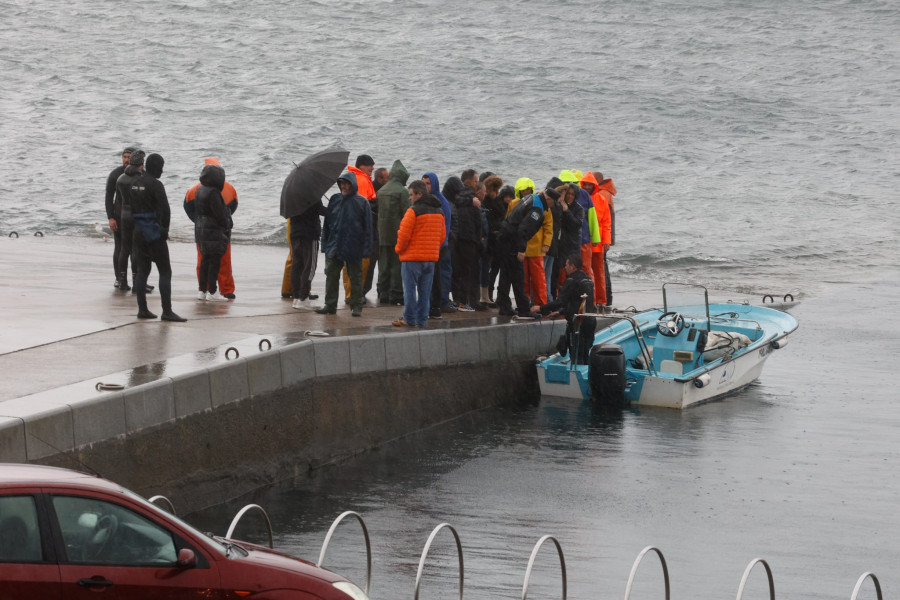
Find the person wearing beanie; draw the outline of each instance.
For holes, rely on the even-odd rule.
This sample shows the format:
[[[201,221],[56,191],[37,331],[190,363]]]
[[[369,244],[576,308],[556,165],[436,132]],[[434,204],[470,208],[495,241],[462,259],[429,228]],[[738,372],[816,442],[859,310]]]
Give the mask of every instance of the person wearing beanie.
[[[129,163],[130,155],[136,149],[132,147],[126,147],[121,154],[121,164],[111,171],[107,179],[105,197],[105,209],[109,227],[112,232],[114,242],[113,263],[115,278],[114,287],[119,288],[121,283],[118,266],[121,249],[121,232],[119,226],[122,200],[116,188],[116,183]]]
[[[217,289],[217,283],[222,257],[225,253],[229,242],[228,232],[231,226],[231,218],[221,193],[225,184],[225,171],[220,165],[208,164],[203,167],[200,176],[200,185],[195,195],[194,206],[196,210],[195,231],[195,241],[202,256],[198,278],[199,288],[198,299],[210,301],[228,301]]]
[[[131,289],[127,282],[128,261],[131,256],[134,223],[131,201],[131,185],[142,174],[145,156],[144,150],[134,149],[129,156],[129,164],[118,178],[116,182],[116,190],[122,201],[118,216],[117,224],[121,237],[121,246],[118,256],[118,262],[116,266],[119,280],[118,288],[122,291],[127,291]],[[132,260],[132,281],[135,270]]]
[[[164,158],[158,154],[150,154],[146,159],[144,172],[131,183],[131,202],[134,224],[132,250],[132,260],[135,270],[133,282],[137,297],[139,319],[155,319],[157,315],[148,310],[146,295],[146,281],[152,267],[151,263],[155,263],[159,274],[159,288],[163,312],[160,318],[165,321],[182,322],[187,320],[173,312],[171,302],[171,285],[172,273],[167,242],[171,214],[165,189],[160,179],[164,166]]]
[[[220,292],[226,299],[235,300],[235,284],[232,271],[231,258],[231,225],[228,229],[228,243],[225,253],[222,257],[217,281]],[[238,197],[234,186],[226,180],[221,193],[230,216],[236,212],[238,205]],[[196,222],[196,211],[193,203],[198,189],[201,185],[199,181],[189,189],[185,195],[183,206],[185,212],[192,222]],[[204,160],[204,165],[213,165],[221,167],[218,157],[209,157]],[[197,265],[198,283],[199,277],[200,265],[202,261],[202,255],[198,249]]]

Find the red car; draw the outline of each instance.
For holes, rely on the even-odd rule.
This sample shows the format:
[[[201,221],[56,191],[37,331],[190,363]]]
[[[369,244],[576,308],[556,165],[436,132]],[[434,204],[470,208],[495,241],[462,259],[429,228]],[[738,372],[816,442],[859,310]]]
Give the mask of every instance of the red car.
[[[0,464],[0,600],[113,599],[237,599],[241,598],[279,600],[368,600],[366,594],[351,582],[323,568],[264,547],[206,535],[135,494],[110,481],[66,469],[22,464]]]

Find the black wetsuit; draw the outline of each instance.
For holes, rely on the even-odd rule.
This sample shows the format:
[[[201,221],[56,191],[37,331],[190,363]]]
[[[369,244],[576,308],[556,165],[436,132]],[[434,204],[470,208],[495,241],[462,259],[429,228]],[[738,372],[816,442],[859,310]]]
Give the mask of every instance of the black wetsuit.
[[[118,258],[117,270],[120,280],[120,288],[127,289],[127,276],[128,260],[131,254],[131,248],[133,237],[133,229],[134,225],[131,201],[131,185],[140,175],[142,171],[138,166],[128,165],[121,176],[117,179],[116,186],[117,193],[121,198],[122,202],[119,214],[118,226],[121,233],[121,246]],[[132,260],[132,273],[136,271]]]
[[[121,203],[121,199],[117,192],[117,188],[116,183],[118,179],[124,172],[126,166],[122,165],[111,171],[106,182],[105,207],[107,219],[114,219],[117,224],[117,228],[113,233],[114,244],[113,261],[114,272],[116,280],[120,281],[118,264],[121,250],[121,231],[119,228]]]
[[[170,210],[164,186],[154,174],[145,172],[131,182],[130,189],[130,197],[133,216],[133,227],[132,262],[135,272],[133,282],[137,297],[139,310],[147,311],[146,294],[146,284],[151,268],[151,263],[155,263],[159,272],[159,290],[164,313],[172,313],[171,296],[171,284],[172,272],[166,240],[170,223]]]

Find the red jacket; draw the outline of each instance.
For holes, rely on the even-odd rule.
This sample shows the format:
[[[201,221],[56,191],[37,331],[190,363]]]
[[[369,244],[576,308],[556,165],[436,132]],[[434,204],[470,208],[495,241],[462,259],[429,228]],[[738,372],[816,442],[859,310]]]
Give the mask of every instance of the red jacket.
[[[611,218],[610,205],[601,193],[600,186],[592,172],[586,172],[582,178],[580,184],[583,189],[585,183],[589,183],[594,185],[594,189],[591,197],[597,218],[601,236],[601,244],[593,245],[592,252],[602,252],[604,244],[611,244]]]

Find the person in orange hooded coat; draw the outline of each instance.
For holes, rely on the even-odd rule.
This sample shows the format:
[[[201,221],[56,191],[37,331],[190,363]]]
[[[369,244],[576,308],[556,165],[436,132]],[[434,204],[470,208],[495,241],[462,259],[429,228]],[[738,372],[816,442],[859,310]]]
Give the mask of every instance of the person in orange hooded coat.
[[[610,246],[615,245],[615,214],[614,197],[617,193],[616,188],[611,178],[605,179],[602,172],[592,172],[599,184],[599,191],[608,204],[610,213],[611,225],[611,237]],[[604,263],[606,294],[606,305],[612,305],[612,295],[611,279],[608,262],[608,251],[604,253]]]
[[[591,195],[600,231],[601,242],[592,246],[591,270],[594,282],[594,302],[598,305],[606,305],[606,279],[604,266],[605,254],[611,243],[611,221],[609,205],[605,199],[600,193],[600,186],[592,172],[586,172],[580,182],[580,186]]]
[[[222,257],[217,281],[219,289],[222,295],[229,299],[235,299],[235,283],[233,278],[231,262],[231,245],[229,240],[225,253]],[[227,180],[221,192],[230,216],[234,214],[238,206],[238,198],[235,188]],[[196,219],[196,211],[191,203],[195,200],[197,190],[201,184],[198,182],[189,189],[185,196],[184,203],[184,210],[193,223]],[[210,157],[205,159],[204,165],[222,166],[217,157]],[[200,268],[202,256],[198,245],[197,275],[199,284]],[[230,241],[231,230],[229,227],[228,236]]]

